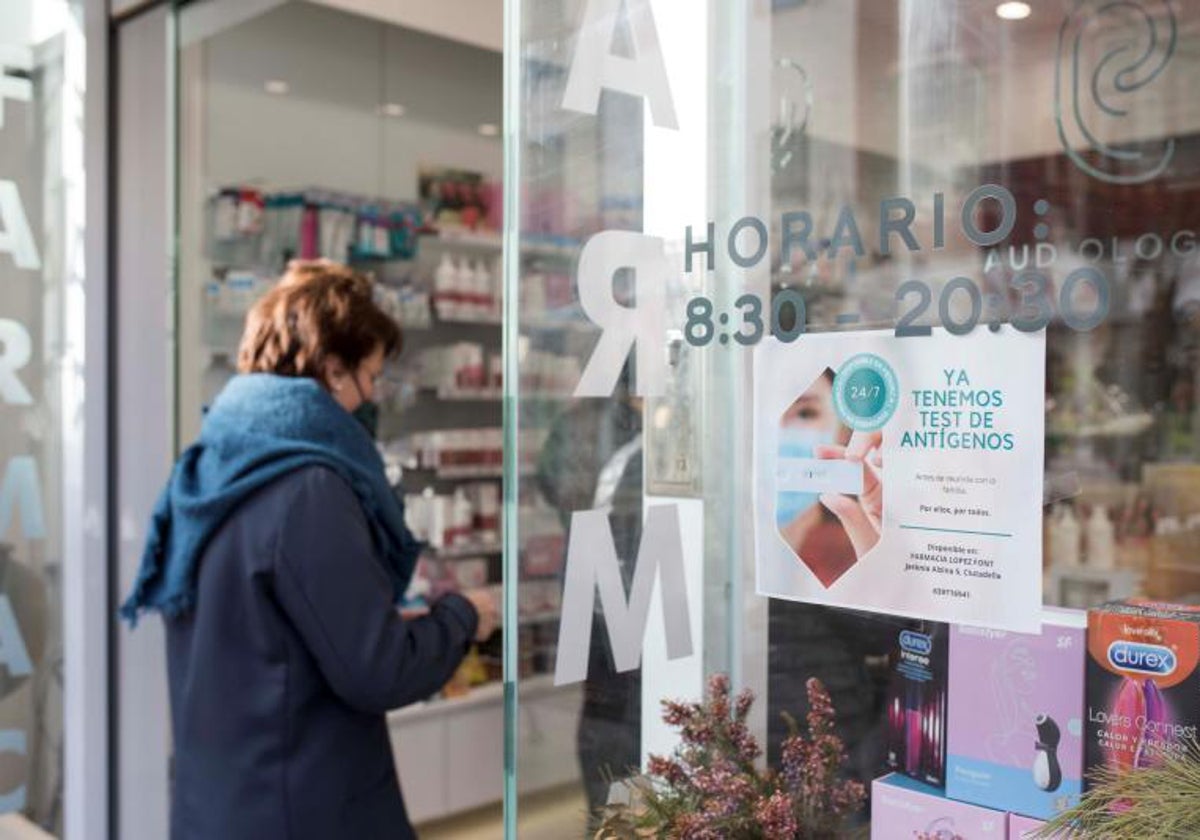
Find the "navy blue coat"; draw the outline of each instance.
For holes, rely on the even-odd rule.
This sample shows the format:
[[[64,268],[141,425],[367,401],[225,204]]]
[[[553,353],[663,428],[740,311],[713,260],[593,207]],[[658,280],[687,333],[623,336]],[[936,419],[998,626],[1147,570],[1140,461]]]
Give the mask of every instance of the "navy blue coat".
[[[373,549],[368,523],[353,490],[335,473],[323,467],[308,467],[288,475],[248,499],[214,536],[199,562],[196,607],[184,616],[166,621],[168,664],[175,752],[171,835],[174,840],[376,840],[414,837],[399,789],[385,718],[386,711],[429,697],[443,685],[461,661],[476,630],[477,616],[469,601],[453,594],[438,602],[427,617],[404,621],[392,605],[390,582]]]

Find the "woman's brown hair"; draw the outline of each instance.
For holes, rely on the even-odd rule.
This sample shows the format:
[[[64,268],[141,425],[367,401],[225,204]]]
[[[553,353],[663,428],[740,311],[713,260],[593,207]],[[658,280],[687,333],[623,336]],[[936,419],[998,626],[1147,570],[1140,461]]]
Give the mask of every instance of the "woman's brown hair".
[[[374,301],[371,280],[345,266],[326,260],[293,260],[275,286],[253,306],[248,314],[238,356],[238,372],[310,377],[325,384],[325,363],[334,356],[353,371],[379,347],[387,357],[400,351],[402,339],[399,327]]]

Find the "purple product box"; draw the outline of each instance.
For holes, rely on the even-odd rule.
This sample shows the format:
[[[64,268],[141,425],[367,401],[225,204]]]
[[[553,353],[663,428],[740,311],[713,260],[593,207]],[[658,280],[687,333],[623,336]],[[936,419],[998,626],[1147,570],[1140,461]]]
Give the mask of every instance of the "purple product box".
[[[948,723],[947,795],[956,799],[1045,820],[1077,803],[1082,789],[1084,758],[1084,682],[1086,651],[1086,616],[1083,612],[1045,610],[1041,634],[1023,634],[960,626],[952,627],[950,642],[950,681]]]
[[[945,837],[960,840],[1005,840],[1008,820],[1005,813],[949,799],[938,789],[921,783],[900,774],[893,773],[872,782],[870,840],[940,840]]]

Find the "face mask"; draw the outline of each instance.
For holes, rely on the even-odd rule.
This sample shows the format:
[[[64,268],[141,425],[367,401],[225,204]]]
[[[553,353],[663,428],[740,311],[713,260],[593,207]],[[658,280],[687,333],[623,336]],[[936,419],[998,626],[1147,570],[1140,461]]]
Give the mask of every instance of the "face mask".
[[[375,403],[364,400],[356,410],[352,413],[352,417],[360,424],[369,436],[373,439],[377,437],[379,421],[379,406]]]
[[[372,440],[377,439],[379,420],[379,408],[377,403],[366,399],[355,375],[350,378],[360,397],[360,405],[352,412],[352,416],[360,425]]]
[[[785,459],[810,459],[814,457],[814,450],[816,446],[834,443],[833,432],[786,426],[779,429],[778,457],[781,461]],[[819,501],[819,493],[813,492],[781,491],[776,493],[776,518],[777,526],[782,527],[788,525],[798,516],[808,510]]]

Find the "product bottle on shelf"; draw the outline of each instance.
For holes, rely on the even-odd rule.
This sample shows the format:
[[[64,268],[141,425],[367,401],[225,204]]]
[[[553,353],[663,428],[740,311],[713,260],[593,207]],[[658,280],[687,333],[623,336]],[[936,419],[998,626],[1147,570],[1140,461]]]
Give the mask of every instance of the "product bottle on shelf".
[[[443,253],[434,275],[434,300],[439,318],[444,319],[450,317],[450,303],[457,276],[456,268],[453,264],[449,253]]]
[[[503,279],[504,272],[503,265],[503,256],[497,256],[493,261],[491,273],[491,286],[490,291],[492,302],[492,317],[497,320],[501,319],[502,313],[502,301]]]
[[[1104,570],[1115,568],[1115,532],[1105,507],[1101,505],[1096,505],[1088,521],[1086,530],[1087,540],[1087,562],[1089,566]]]
[[[237,233],[238,206],[239,204],[237,191],[227,189],[220,191],[215,199],[213,209],[213,236],[218,242],[233,239]]]
[[[473,515],[472,506],[463,488],[459,487],[455,491],[453,499],[453,534],[452,543],[459,543],[466,542],[470,537]]]
[[[474,275],[474,296],[479,318],[486,321],[493,316],[492,280],[491,275],[486,266],[486,261],[481,259],[475,261],[473,265]]]
[[[470,261],[465,256],[460,258],[457,268],[455,287],[455,297],[457,309],[456,318],[462,320],[479,320],[473,300],[473,292],[475,281],[475,273],[471,266]]]
[[[1081,555],[1080,545],[1082,534],[1081,526],[1073,511],[1073,507],[1067,505],[1054,525],[1051,535],[1052,558],[1055,563],[1063,566],[1074,567],[1080,565]]]

